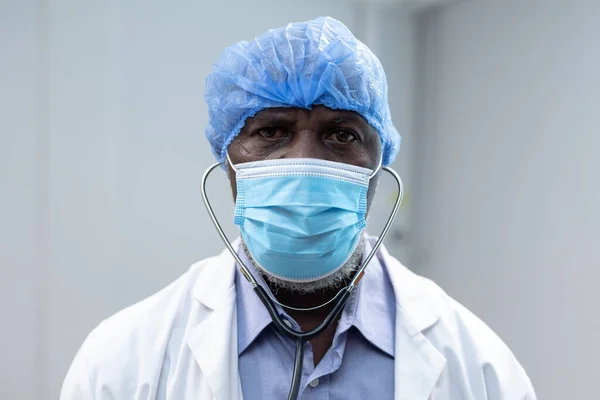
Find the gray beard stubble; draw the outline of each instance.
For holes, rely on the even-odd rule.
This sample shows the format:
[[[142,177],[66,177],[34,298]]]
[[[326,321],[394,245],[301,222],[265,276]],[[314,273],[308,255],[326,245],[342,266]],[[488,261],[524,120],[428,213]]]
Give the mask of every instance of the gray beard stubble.
[[[255,271],[260,274],[269,285],[272,291],[276,293],[279,290],[283,290],[301,295],[311,294],[320,290],[327,291],[325,290],[338,287],[345,281],[352,277],[362,260],[364,248],[364,235],[361,231],[359,242],[351,256],[341,268],[334,273],[326,277],[310,282],[290,282],[270,275],[263,270],[254,260],[242,238],[241,242],[243,250],[250,261]]]

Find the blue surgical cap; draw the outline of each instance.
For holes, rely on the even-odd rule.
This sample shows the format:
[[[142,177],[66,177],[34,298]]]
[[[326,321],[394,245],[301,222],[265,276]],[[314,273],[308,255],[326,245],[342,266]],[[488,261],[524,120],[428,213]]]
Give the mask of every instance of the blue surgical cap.
[[[208,105],[209,119],[206,134],[216,158],[221,162],[225,161],[227,148],[243,127],[247,118],[253,117],[263,109],[277,107],[294,107],[310,109],[314,105],[323,105],[330,108],[354,111],[363,116],[380,135],[383,151],[381,164],[386,165],[394,161],[400,146],[400,136],[392,123],[388,104],[386,76],[380,62],[375,55],[340,22],[330,17],[322,17],[307,22],[291,23],[284,27],[270,30],[249,42],[243,41],[227,48],[206,79],[205,99]]]

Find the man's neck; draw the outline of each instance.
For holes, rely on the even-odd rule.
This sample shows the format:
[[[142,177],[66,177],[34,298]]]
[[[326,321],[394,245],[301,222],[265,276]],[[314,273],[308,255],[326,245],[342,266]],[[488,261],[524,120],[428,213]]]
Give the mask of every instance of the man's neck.
[[[309,293],[299,293],[278,287],[274,284],[265,279],[272,293],[279,302],[286,305],[297,308],[312,308],[326,303],[336,296],[337,293],[349,283],[352,277],[350,277],[343,281],[335,287],[322,289]]]
[[[277,286],[265,279],[275,297],[280,303],[297,308],[307,308],[316,307],[326,303],[335,297],[340,290],[349,284],[354,274],[342,281],[334,287],[319,290],[314,292],[303,294],[277,287]],[[285,310],[297,323],[302,331],[306,332],[314,329],[322,323],[332,310],[335,305],[335,301],[322,307],[308,311],[301,311],[285,308]],[[313,356],[314,366],[316,367],[323,358],[331,346],[336,332],[339,319],[334,321],[329,327],[318,336],[310,340]],[[358,264],[354,270],[358,269]]]

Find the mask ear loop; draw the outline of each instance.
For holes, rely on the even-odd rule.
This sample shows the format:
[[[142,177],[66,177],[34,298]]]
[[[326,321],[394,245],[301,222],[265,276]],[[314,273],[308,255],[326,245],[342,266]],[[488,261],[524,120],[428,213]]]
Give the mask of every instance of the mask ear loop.
[[[226,151],[226,158],[229,164],[233,170],[237,174],[239,172],[238,170],[232,162],[228,153],[228,151]]]
[[[377,167],[371,175],[369,175],[369,180],[370,180],[382,169],[383,151],[380,157],[378,165]]]

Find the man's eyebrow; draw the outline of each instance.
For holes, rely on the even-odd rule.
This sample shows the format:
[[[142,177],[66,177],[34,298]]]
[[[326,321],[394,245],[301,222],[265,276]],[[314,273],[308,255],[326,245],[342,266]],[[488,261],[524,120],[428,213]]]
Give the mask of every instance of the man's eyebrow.
[[[337,111],[331,115],[328,119],[328,123],[342,123],[346,122],[361,123],[367,123],[367,121],[360,115],[354,112],[350,111]]]
[[[288,124],[294,122],[297,116],[281,111],[269,111],[267,112],[260,112],[250,120],[253,122],[266,123],[277,125],[278,124]]]
[[[333,122],[358,121],[364,120],[363,119],[363,117],[356,113],[357,112],[342,110],[335,110],[334,112],[333,110],[331,117],[327,119]]]

